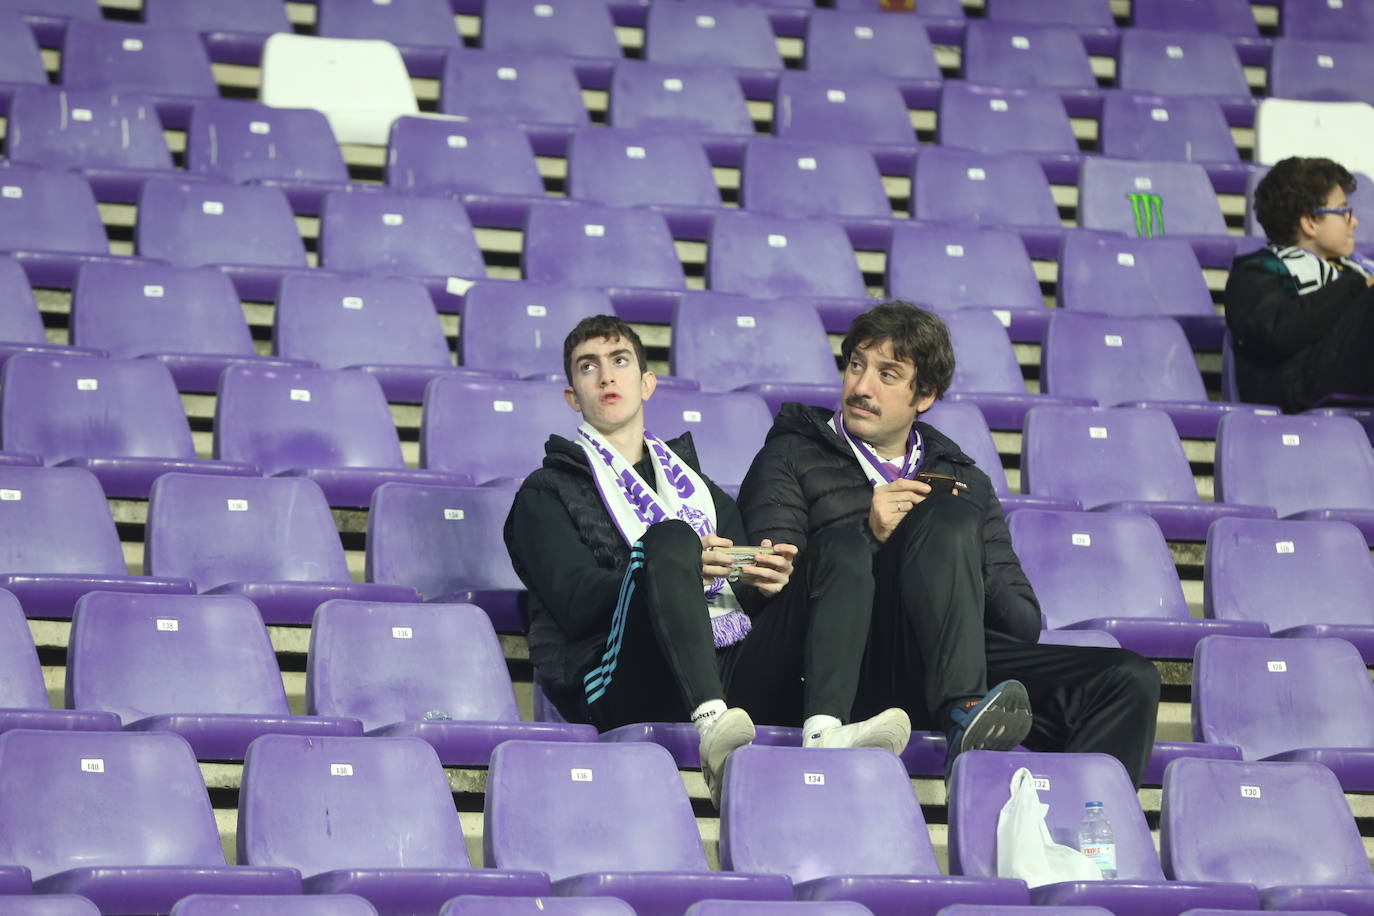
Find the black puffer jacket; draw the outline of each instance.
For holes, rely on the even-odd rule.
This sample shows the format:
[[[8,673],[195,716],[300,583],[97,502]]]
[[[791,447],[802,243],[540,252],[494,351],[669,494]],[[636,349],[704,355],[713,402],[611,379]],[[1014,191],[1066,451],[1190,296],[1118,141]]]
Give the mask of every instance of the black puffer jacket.
[[[739,503],[751,544],[766,538],[804,548],[811,533],[835,526],[861,526],[876,553],[879,546],[866,525],[873,490],[848,446],[831,428],[832,409],[785,403],[741,486]],[[958,498],[971,500],[982,510],[985,551],[985,627],[1031,642],[1037,641],[1041,626],[1039,604],[1013,550],[1005,519],[988,477],[950,439],[926,423],[917,423],[925,448],[924,469],[953,475],[968,486]]]
[[[546,443],[544,465],[526,478],[516,496],[504,528],[504,538],[515,570],[528,589],[527,617],[530,656],[544,690],[566,719],[585,720],[581,677],[602,654],[631,552],[602,502],[584,449],[568,439],[553,434]],[[741,545],[745,542],[742,522],[735,503],[704,475],[715,506],[717,533]],[[689,432],[666,444],[699,474],[699,463]],[[756,589],[738,582],[731,586],[745,611],[753,611],[763,600]],[[649,456],[634,467],[652,489],[655,477]]]

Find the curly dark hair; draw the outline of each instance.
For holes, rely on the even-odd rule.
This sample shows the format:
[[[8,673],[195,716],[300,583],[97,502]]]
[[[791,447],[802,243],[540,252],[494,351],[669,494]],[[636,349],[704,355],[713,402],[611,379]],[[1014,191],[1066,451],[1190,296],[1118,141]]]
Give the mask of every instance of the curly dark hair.
[[[1283,245],[1292,244],[1297,237],[1300,218],[1322,207],[1335,187],[1339,187],[1350,195],[1355,189],[1356,181],[1347,169],[1335,161],[1325,158],[1291,157],[1277,162],[1256,187],[1253,204],[1257,219],[1271,243]]]
[[[598,338],[610,341],[625,340],[631,343],[636,357],[641,375],[647,370],[647,360],[644,346],[638,334],[624,320],[612,315],[597,315],[582,319],[565,338],[563,346],[563,360],[568,384],[572,385],[572,358],[576,347],[587,340]]]
[[[889,300],[874,307],[856,317],[841,345],[842,362],[847,365],[856,347],[865,348],[884,341],[889,342],[896,360],[911,360],[916,370],[912,386],[917,399],[933,395],[939,399],[949,387],[955,368],[955,358],[948,328],[938,315],[904,300]]]

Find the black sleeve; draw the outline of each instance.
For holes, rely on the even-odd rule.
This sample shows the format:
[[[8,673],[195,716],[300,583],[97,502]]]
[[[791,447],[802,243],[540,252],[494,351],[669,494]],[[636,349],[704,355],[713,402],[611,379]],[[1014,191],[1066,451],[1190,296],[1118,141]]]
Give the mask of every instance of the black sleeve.
[[[1350,270],[1318,290],[1301,296],[1290,296],[1284,288],[1283,279],[1256,263],[1235,263],[1228,278],[1224,296],[1227,324],[1238,345],[1265,359],[1283,359],[1315,342],[1327,333],[1340,317],[1350,308],[1367,307],[1374,301],[1363,277]]]
[[[806,548],[808,527],[808,508],[797,471],[790,460],[789,436],[770,438],[754,459],[740,489],[739,510],[743,516],[750,543],[757,544],[766,538],[773,542],[795,545],[800,552]]]
[[[1010,535],[1000,503],[989,487],[989,503],[985,511],[983,524],[985,597],[985,627],[1033,643],[1037,642],[1042,628],[1040,607],[1038,601],[1013,549]]]
[[[553,494],[524,486],[517,494],[511,511],[508,544],[528,589],[547,610],[570,640],[579,640],[608,630],[624,574],[599,567],[592,553],[582,542],[566,508]]]

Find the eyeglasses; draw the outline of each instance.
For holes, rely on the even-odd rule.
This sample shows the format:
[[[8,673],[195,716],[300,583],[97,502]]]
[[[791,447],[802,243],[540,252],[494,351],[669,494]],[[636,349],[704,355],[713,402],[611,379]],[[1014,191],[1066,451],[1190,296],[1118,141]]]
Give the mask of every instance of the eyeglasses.
[[[1311,211],[1313,215],[1318,215],[1334,214],[1342,216],[1347,223],[1352,221],[1354,211],[1352,206],[1348,206],[1340,208],[1322,208]]]

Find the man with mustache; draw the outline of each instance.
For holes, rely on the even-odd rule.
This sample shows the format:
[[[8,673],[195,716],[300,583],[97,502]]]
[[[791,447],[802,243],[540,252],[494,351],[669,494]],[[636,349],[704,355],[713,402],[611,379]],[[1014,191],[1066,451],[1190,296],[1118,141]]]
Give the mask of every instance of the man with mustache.
[[[936,314],[893,300],[857,316],[842,345],[843,380],[840,409],[785,404],[741,487],[739,504],[751,539],[771,538],[803,549],[821,536],[842,565],[871,572],[873,591],[868,637],[854,716],[891,705],[906,709],[914,726],[946,732],[946,780],[957,755],[969,749],[1005,750],[1022,743],[1034,750],[1100,751],[1118,758],[1138,786],[1152,749],[1159,694],[1159,674],[1150,662],[1129,650],[1040,645],[1041,618],[1037,600],[1013,550],[1002,510],[987,476],[951,440],[917,418],[943,394],[953,376],[954,356],[947,328]],[[865,625],[870,608],[854,608],[855,627]],[[918,477],[941,474],[938,490]]]

